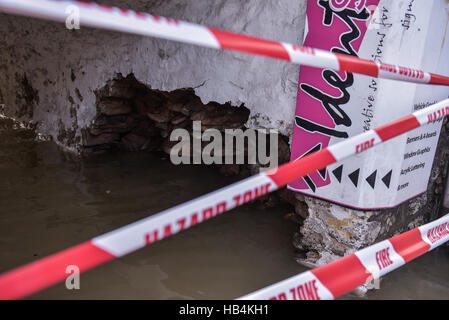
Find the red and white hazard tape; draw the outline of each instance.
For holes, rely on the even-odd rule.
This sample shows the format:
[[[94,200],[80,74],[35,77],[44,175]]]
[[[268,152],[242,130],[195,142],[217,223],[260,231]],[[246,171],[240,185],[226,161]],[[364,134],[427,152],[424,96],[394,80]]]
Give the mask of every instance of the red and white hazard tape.
[[[251,177],[186,203],[167,210],[93,239],[84,243],[61,252],[0,275],[0,299],[12,299],[24,297],[65,279],[66,275],[65,270],[68,265],[77,265],[81,272],[85,271],[112,259],[123,256],[147,245],[177,233],[248,202],[263,195],[276,190],[290,182],[343,159],[364,151],[376,145],[420,126],[440,119],[449,114],[449,99],[448,99],[375,129],[353,137],[290,163],[285,164],[275,169]],[[334,296],[340,291],[332,291]]]
[[[65,22],[70,15],[66,12],[68,6],[75,5],[79,8],[80,20],[81,25],[135,34],[162,38],[211,48],[232,50],[284,60],[294,63],[361,74],[369,76],[418,83],[441,85],[449,86],[449,77],[404,67],[380,63],[342,54],[336,54],[321,50],[286,43],[267,40],[233,33],[199,25],[125,9],[96,4],[91,2],[51,0],[0,0],[0,11],[8,13],[34,17],[56,21]]]
[[[449,214],[438,220],[376,244],[355,253],[339,259],[333,262],[298,275],[239,298],[243,300],[328,300],[337,298],[372,280],[377,279],[441,245],[449,240]]]

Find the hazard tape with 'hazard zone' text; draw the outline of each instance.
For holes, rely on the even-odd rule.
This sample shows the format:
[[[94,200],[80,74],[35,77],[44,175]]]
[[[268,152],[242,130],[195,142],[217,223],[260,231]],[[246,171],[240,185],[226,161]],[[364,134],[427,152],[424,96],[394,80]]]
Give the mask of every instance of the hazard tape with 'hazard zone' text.
[[[65,22],[69,16],[66,12],[68,6],[75,5],[79,8],[80,25],[134,34],[157,37],[211,48],[232,50],[289,61],[293,63],[322,68],[327,68],[370,76],[401,81],[449,86],[449,77],[422,71],[411,68],[376,62],[342,54],[338,54],[318,49],[247,36],[168,18],[161,17],[145,13],[83,1],[41,0],[0,0],[0,11],[13,14],[35,17],[61,22]]]
[[[328,300],[335,299],[353,290],[362,285],[379,278],[443,244],[449,240],[449,214],[444,217],[425,225],[368,247],[353,254],[344,257],[325,265],[303,273],[244,296],[238,299],[245,300]]]
[[[226,187],[180,205],[92,239],[86,242],[16,269],[0,275],[0,299],[12,299],[24,297],[45,288],[62,280],[67,276],[65,272],[68,265],[77,265],[82,272],[108,261],[125,255],[198,224],[282,187],[286,184],[348,157],[364,151],[374,146],[397,136],[426,124],[434,122],[449,114],[449,98],[440,102],[377,128],[347,139],[304,157],[230,185]],[[333,288],[333,295],[346,290]],[[335,280],[338,285],[340,280]],[[348,288],[345,283],[343,288]]]

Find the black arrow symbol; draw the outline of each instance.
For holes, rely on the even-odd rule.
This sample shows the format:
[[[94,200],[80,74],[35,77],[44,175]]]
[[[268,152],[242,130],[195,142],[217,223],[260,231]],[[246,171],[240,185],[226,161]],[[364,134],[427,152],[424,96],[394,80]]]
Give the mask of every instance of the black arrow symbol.
[[[332,172],[340,184],[342,180],[343,165],[340,165],[340,166],[332,171]]]
[[[358,169],[356,170],[350,174],[348,176],[352,182],[355,186],[356,187],[358,186],[358,182],[360,169]]]
[[[391,179],[392,175],[392,170],[390,170],[390,172],[382,178],[382,180],[387,187],[388,188],[390,188]]]
[[[370,186],[374,189],[375,187],[377,172],[377,170],[375,170],[370,176],[366,178],[366,180]]]

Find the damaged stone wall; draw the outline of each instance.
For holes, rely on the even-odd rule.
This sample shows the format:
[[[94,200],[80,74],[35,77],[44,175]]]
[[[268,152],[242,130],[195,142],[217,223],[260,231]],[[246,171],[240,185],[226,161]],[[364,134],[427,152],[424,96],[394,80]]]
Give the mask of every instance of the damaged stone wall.
[[[234,107],[243,104],[251,111],[247,127],[276,128],[285,136],[291,132],[298,84],[298,66],[282,61],[233,52],[226,52],[163,40],[82,27],[78,30],[67,30],[64,24],[8,15],[0,14],[0,34],[7,36],[0,37],[0,103],[5,103],[7,115],[34,121],[39,124],[38,130],[53,137],[57,143],[76,152],[81,140],[81,129],[88,127],[97,113],[94,107],[96,99],[95,92],[117,74],[128,75],[133,73],[138,81],[155,89],[169,92],[181,88],[192,88],[204,104],[214,101],[222,105],[229,101]],[[130,0],[120,1],[102,0],[96,2],[118,6],[183,20],[250,35],[299,44],[303,37],[306,1],[289,0],[279,1],[200,0],[196,1],[174,0]]]
[[[216,102],[202,103],[200,98],[196,95],[193,88],[178,89],[170,92],[152,89],[137,80],[133,74],[124,77],[119,74],[116,78],[109,80],[106,85],[95,92],[96,98],[96,116],[89,127],[81,129],[82,135],[80,146],[81,153],[86,156],[107,151],[123,151],[134,152],[138,151],[161,152],[169,156],[173,146],[179,143],[170,136],[175,129],[184,129],[193,137],[193,121],[200,121],[202,132],[209,129],[217,129],[225,138],[226,130],[238,129],[243,134],[248,129],[245,125],[248,121],[251,112],[244,105],[238,106],[232,106],[229,102],[222,105]],[[248,163],[248,140],[243,151],[244,164],[225,164],[223,156],[220,164],[215,164],[223,175],[244,178],[259,172],[261,163]],[[276,161],[280,164],[289,161],[289,155],[288,137],[278,134],[275,138],[278,155]],[[271,150],[270,145],[271,141],[266,130],[259,129],[259,134],[265,134],[266,150]],[[233,143],[232,154],[235,160],[237,152]],[[190,145],[190,157],[193,157],[192,143]],[[210,142],[202,141],[202,149]],[[225,149],[224,138],[221,145]],[[255,135],[256,143],[259,136]]]

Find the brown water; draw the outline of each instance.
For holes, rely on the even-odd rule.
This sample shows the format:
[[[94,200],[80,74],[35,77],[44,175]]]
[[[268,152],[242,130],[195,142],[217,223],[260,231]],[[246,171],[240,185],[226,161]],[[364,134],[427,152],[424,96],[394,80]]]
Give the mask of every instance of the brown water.
[[[193,166],[172,166],[168,160],[155,155],[140,153],[114,154],[98,156],[93,159],[75,160],[63,153],[50,141],[35,145],[11,144],[6,146],[0,142],[3,151],[8,150],[7,157],[0,155],[0,273],[48,255],[231,183],[231,179],[222,177],[212,168]],[[177,235],[82,274],[80,290],[69,290],[61,283],[34,295],[30,299],[233,299],[306,270],[294,261],[294,250],[291,244],[295,225],[284,217],[291,209],[283,206],[267,210],[256,204],[250,204],[232,211]],[[449,299],[449,248],[442,248],[394,272],[382,281],[380,290],[373,291],[365,299],[416,298]],[[349,294],[345,299],[355,299]]]

